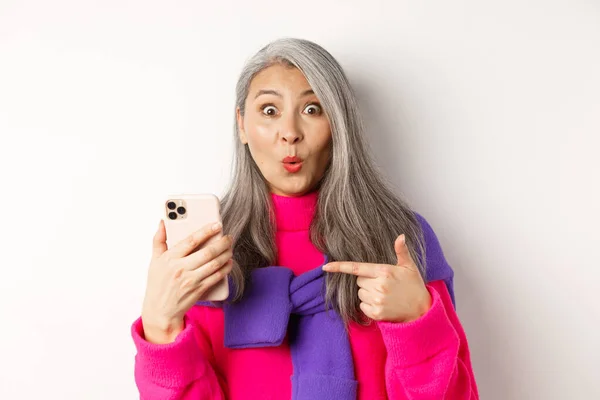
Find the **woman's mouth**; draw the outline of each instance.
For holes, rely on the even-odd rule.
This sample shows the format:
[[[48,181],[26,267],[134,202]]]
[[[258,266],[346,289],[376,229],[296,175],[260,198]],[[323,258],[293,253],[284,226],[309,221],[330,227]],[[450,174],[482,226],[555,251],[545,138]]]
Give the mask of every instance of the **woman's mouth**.
[[[282,161],[284,167],[287,171],[291,173],[295,173],[299,171],[302,167],[303,161],[299,157],[291,156],[287,156],[289,157],[285,157]]]
[[[283,163],[284,168],[289,172],[291,173],[295,173],[299,171],[302,167],[303,162],[295,162],[293,163]]]

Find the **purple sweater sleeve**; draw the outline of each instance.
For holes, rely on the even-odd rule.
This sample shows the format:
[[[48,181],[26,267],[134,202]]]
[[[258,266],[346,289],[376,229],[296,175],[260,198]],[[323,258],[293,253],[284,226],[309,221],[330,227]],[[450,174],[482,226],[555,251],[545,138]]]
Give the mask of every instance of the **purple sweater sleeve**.
[[[174,342],[166,344],[153,344],[145,340],[142,321],[140,317],[131,325],[131,332],[137,352],[135,359],[135,380],[142,400],[211,400],[226,399],[222,384],[210,362],[210,343],[198,323],[194,319],[199,313],[188,312],[184,318],[185,328],[176,338]]]

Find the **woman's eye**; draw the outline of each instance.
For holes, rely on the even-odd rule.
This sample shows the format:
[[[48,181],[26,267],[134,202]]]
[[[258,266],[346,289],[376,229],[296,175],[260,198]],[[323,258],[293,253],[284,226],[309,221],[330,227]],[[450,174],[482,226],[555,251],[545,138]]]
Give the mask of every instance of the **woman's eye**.
[[[315,104],[310,104],[305,108],[305,112],[306,110],[308,114],[313,115],[319,115],[321,112],[321,108],[319,105]]]
[[[262,108],[262,112],[266,115],[268,116],[272,116],[276,115],[277,110],[274,106],[270,105],[267,105]]]

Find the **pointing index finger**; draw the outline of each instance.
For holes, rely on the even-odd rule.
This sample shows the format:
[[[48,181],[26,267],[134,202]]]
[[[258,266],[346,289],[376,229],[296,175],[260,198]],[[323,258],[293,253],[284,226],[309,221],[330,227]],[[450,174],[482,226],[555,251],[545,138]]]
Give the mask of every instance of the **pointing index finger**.
[[[366,263],[352,262],[332,262],[323,266],[323,270],[329,272],[336,273],[336,272],[349,274],[364,277],[371,278],[375,278],[377,277],[375,269],[371,265]]]

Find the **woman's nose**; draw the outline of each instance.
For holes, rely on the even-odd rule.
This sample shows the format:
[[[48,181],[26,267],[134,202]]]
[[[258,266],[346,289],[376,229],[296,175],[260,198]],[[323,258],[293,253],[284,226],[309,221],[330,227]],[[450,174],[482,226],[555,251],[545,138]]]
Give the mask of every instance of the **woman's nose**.
[[[300,141],[301,137],[297,132],[291,132],[289,131],[283,135],[283,140],[288,143],[291,144],[295,144]]]
[[[281,129],[281,134],[282,140],[290,144],[294,144],[302,140],[303,135],[300,128],[298,126],[298,121],[293,117],[291,118],[286,118],[283,122]]]

